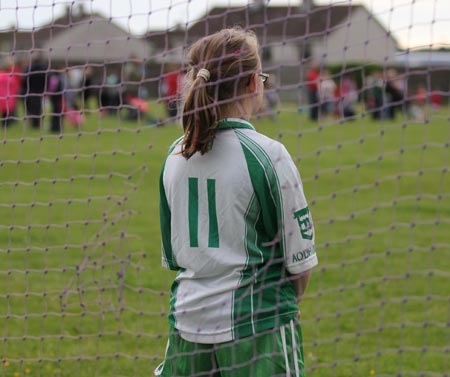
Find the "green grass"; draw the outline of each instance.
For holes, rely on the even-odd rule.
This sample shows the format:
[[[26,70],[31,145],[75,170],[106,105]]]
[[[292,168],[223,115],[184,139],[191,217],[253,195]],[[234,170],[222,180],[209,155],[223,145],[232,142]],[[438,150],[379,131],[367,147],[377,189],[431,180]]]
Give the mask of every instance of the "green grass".
[[[44,131],[33,131],[18,122],[0,135],[0,286],[1,376],[152,376],[152,369],[163,359],[167,333],[168,294],[173,275],[160,266],[158,182],[160,168],[170,143],[181,134],[181,127],[172,124],[157,128],[125,121],[119,117],[101,117],[94,111],[86,116],[86,124],[79,130],[68,127],[62,136],[53,136]],[[292,106],[284,105],[278,120],[260,119],[253,122],[260,132],[281,140],[285,144],[299,167],[315,222],[319,260],[306,297],[301,306],[307,376],[441,376],[449,373],[448,348],[450,341],[449,323],[450,249],[449,151],[450,129],[447,110],[432,114],[428,122],[414,122],[399,117],[393,122],[374,122],[367,118],[345,123],[336,121],[313,124]]]

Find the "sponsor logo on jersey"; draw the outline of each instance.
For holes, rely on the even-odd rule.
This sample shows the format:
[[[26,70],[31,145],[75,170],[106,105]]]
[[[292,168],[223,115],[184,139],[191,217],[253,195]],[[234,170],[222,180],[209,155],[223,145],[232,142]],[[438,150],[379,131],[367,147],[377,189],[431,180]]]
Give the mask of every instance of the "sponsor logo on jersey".
[[[292,262],[295,263],[300,262],[308,258],[316,253],[315,246],[311,246],[311,247],[305,250],[299,252],[293,255],[293,257]]]
[[[299,226],[302,238],[305,239],[312,240],[313,238],[313,227],[311,219],[310,212],[308,207],[299,210],[294,213],[294,218],[296,218]]]

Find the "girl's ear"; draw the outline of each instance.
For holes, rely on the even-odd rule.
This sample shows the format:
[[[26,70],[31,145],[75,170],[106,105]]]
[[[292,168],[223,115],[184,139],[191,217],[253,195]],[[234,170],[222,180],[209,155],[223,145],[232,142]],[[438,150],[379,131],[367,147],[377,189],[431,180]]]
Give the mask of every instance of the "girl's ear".
[[[258,74],[257,73],[253,73],[251,77],[250,83],[249,86],[251,94],[256,92],[258,87],[257,85],[257,81],[259,78]]]

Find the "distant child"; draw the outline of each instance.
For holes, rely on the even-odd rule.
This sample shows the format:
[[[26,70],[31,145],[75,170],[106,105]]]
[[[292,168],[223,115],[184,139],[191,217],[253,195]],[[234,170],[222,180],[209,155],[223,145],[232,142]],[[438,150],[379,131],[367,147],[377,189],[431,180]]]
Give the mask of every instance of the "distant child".
[[[272,120],[275,120],[277,112],[277,109],[280,102],[280,98],[275,87],[271,82],[267,81],[265,84],[264,98],[265,100],[265,109],[264,114],[265,114],[269,115]]]
[[[320,106],[322,116],[328,116],[333,114],[336,102],[336,98],[335,95],[337,87],[328,70],[324,70],[320,78],[319,83],[318,92],[319,90]]]

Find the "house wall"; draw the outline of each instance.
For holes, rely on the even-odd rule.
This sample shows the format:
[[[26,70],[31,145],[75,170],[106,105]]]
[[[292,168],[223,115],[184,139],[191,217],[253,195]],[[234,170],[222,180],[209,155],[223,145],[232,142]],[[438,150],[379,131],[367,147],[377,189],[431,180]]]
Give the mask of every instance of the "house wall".
[[[0,39],[0,55],[6,56],[5,55],[10,53],[11,51],[12,50],[10,41],[5,39],[5,40]]]
[[[369,62],[382,64],[386,57],[391,57],[397,52],[397,46],[396,42],[365,8],[362,7],[355,10],[349,21],[340,25],[334,29],[330,29],[328,35],[311,39],[311,52],[315,59],[322,62],[326,65],[333,64],[341,64],[347,62]],[[302,40],[293,39],[288,41],[274,40],[264,48],[270,48],[270,64],[281,64],[298,62],[302,56]]]
[[[141,38],[132,36],[117,26],[105,19],[100,18],[94,20],[92,24],[86,22],[75,25],[69,29],[62,31],[53,38],[49,39],[44,45],[44,50],[47,50],[49,58],[56,61],[63,61],[69,64],[76,62],[92,63],[115,62],[120,62],[130,58],[147,59],[151,56],[151,45]]]
[[[300,50],[298,44],[292,43],[293,42],[284,44],[283,41],[279,41],[279,43],[266,47],[271,49],[271,53],[270,51],[271,57],[271,64],[280,64],[299,61],[300,54]]]
[[[386,31],[373,17],[365,8],[361,7],[355,11],[348,22],[341,25],[324,37],[312,46],[313,55],[320,61],[322,61],[326,64],[342,64],[346,62],[360,62],[364,61],[381,64],[385,61],[385,57],[392,57],[397,50],[396,42]]]
[[[29,53],[29,51],[36,47],[31,44],[32,40],[31,38],[25,41],[21,41],[17,36],[16,31],[7,31],[5,32],[0,32],[0,61],[4,58],[13,58],[13,56],[15,60],[21,60],[26,58]]]

